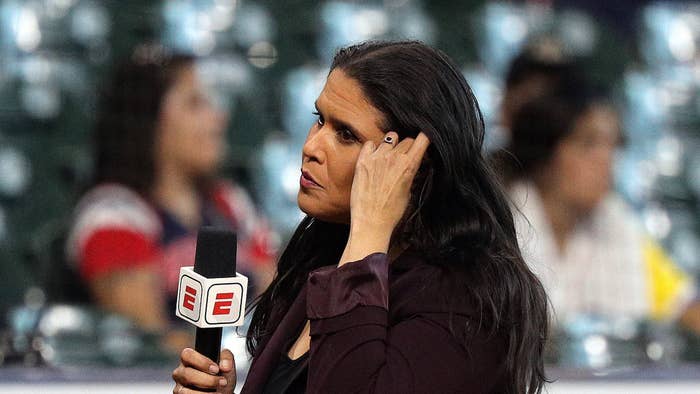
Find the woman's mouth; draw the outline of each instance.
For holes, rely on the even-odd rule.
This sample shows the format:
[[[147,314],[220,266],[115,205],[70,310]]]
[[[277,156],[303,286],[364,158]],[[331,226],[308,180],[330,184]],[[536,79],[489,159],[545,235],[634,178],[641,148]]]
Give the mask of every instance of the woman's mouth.
[[[300,179],[300,186],[306,188],[311,188],[313,187],[318,188],[322,188],[307,171],[302,171]]]

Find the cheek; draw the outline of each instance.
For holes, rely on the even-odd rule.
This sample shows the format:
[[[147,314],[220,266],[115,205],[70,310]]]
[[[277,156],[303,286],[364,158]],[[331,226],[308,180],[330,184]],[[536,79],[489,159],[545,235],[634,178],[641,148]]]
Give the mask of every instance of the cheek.
[[[184,164],[206,170],[215,165],[221,160],[225,152],[223,133],[211,131],[205,128],[197,122],[197,117],[183,113],[177,115],[165,116],[161,119],[161,128],[160,150],[163,154]]]
[[[567,157],[563,162],[562,168],[563,168],[564,181],[571,183],[575,183],[575,180],[583,177],[585,179],[589,178],[588,174],[591,172],[590,164],[578,157]]]
[[[570,200],[575,201],[580,205],[588,207],[596,204],[602,196],[607,193],[609,186],[609,177],[607,173],[601,170],[601,166],[581,155],[572,152],[561,156],[558,162],[558,166],[559,170],[557,174],[561,192]]]
[[[298,196],[298,202],[301,209],[306,213],[330,222],[349,223],[350,213],[350,198],[355,169],[356,159],[359,154],[359,148],[356,153],[352,147],[338,147],[326,156],[325,169],[326,185],[322,192],[313,192],[305,193],[301,190]]]
[[[552,175],[559,191],[568,197],[578,194],[576,190],[580,188],[584,188],[588,178],[585,173],[587,170],[575,153],[563,148],[556,154],[552,163],[553,170]]]
[[[334,192],[337,197],[347,201],[348,207],[350,198],[351,190],[354,177],[356,162],[359,152],[351,152],[338,152],[337,159],[328,162],[328,173]]]
[[[182,111],[174,110],[169,110],[162,113],[160,120],[160,128],[162,131],[164,140],[169,141],[169,145],[174,146],[180,145],[184,141],[191,142],[192,139],[188,132],[190,128],[190,119]]]
[[[161,120],[158,126],[156,145],[157,143],[157,149],[161,155],[166,157],[179,156],[179,141],[181,140],[178,132],[167,119],[161,119]]]

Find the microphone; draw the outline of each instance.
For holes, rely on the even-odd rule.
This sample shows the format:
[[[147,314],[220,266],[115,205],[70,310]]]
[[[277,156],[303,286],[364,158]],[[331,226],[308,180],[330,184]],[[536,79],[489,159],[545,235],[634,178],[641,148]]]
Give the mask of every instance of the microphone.
[[[241,326],[244,320],[248,278],[236,272],[236,264],[237,238],[235,233],[226,229],[211,227],[203,227],[198,231],[194,267],[181,267],[176,310],[176,315],[196,326],[195,350],[217,363],[219,359],[223,326]]]

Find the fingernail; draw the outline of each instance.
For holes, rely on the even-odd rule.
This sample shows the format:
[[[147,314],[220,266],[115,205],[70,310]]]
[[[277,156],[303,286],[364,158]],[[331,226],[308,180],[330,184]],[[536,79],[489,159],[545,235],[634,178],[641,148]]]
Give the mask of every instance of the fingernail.
[[[219,385],[222,386],[226,386],[227,384],[227,380],[224,378],[223,378],[219,380]]]
[[[228,360],[222,360],[221,363],[221,367],[225,369],[231,368],[230,367],[230,361]]]
[[[212,374],[215,374],[219,372],[219,368],[215,365],[210,365],[209,370]]]

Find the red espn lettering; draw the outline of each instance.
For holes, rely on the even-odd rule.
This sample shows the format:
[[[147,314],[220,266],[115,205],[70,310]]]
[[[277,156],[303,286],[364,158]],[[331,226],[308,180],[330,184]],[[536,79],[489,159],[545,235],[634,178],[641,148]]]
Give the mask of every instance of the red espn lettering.
[[[228,315],[231,311],[231,309],[233,302],[234,293],[221,293],[216,295],[216,300],[228,300],[226,301],[216,301],[214,304],[213,315]]]
[[[183,298],[183,307],[184,307],[192,311],[194,311],[194,306],[195,306],[194,302],[196,301],[197,290],[194,288],[190,286],[186,286],[185,290],[185,294]]]

